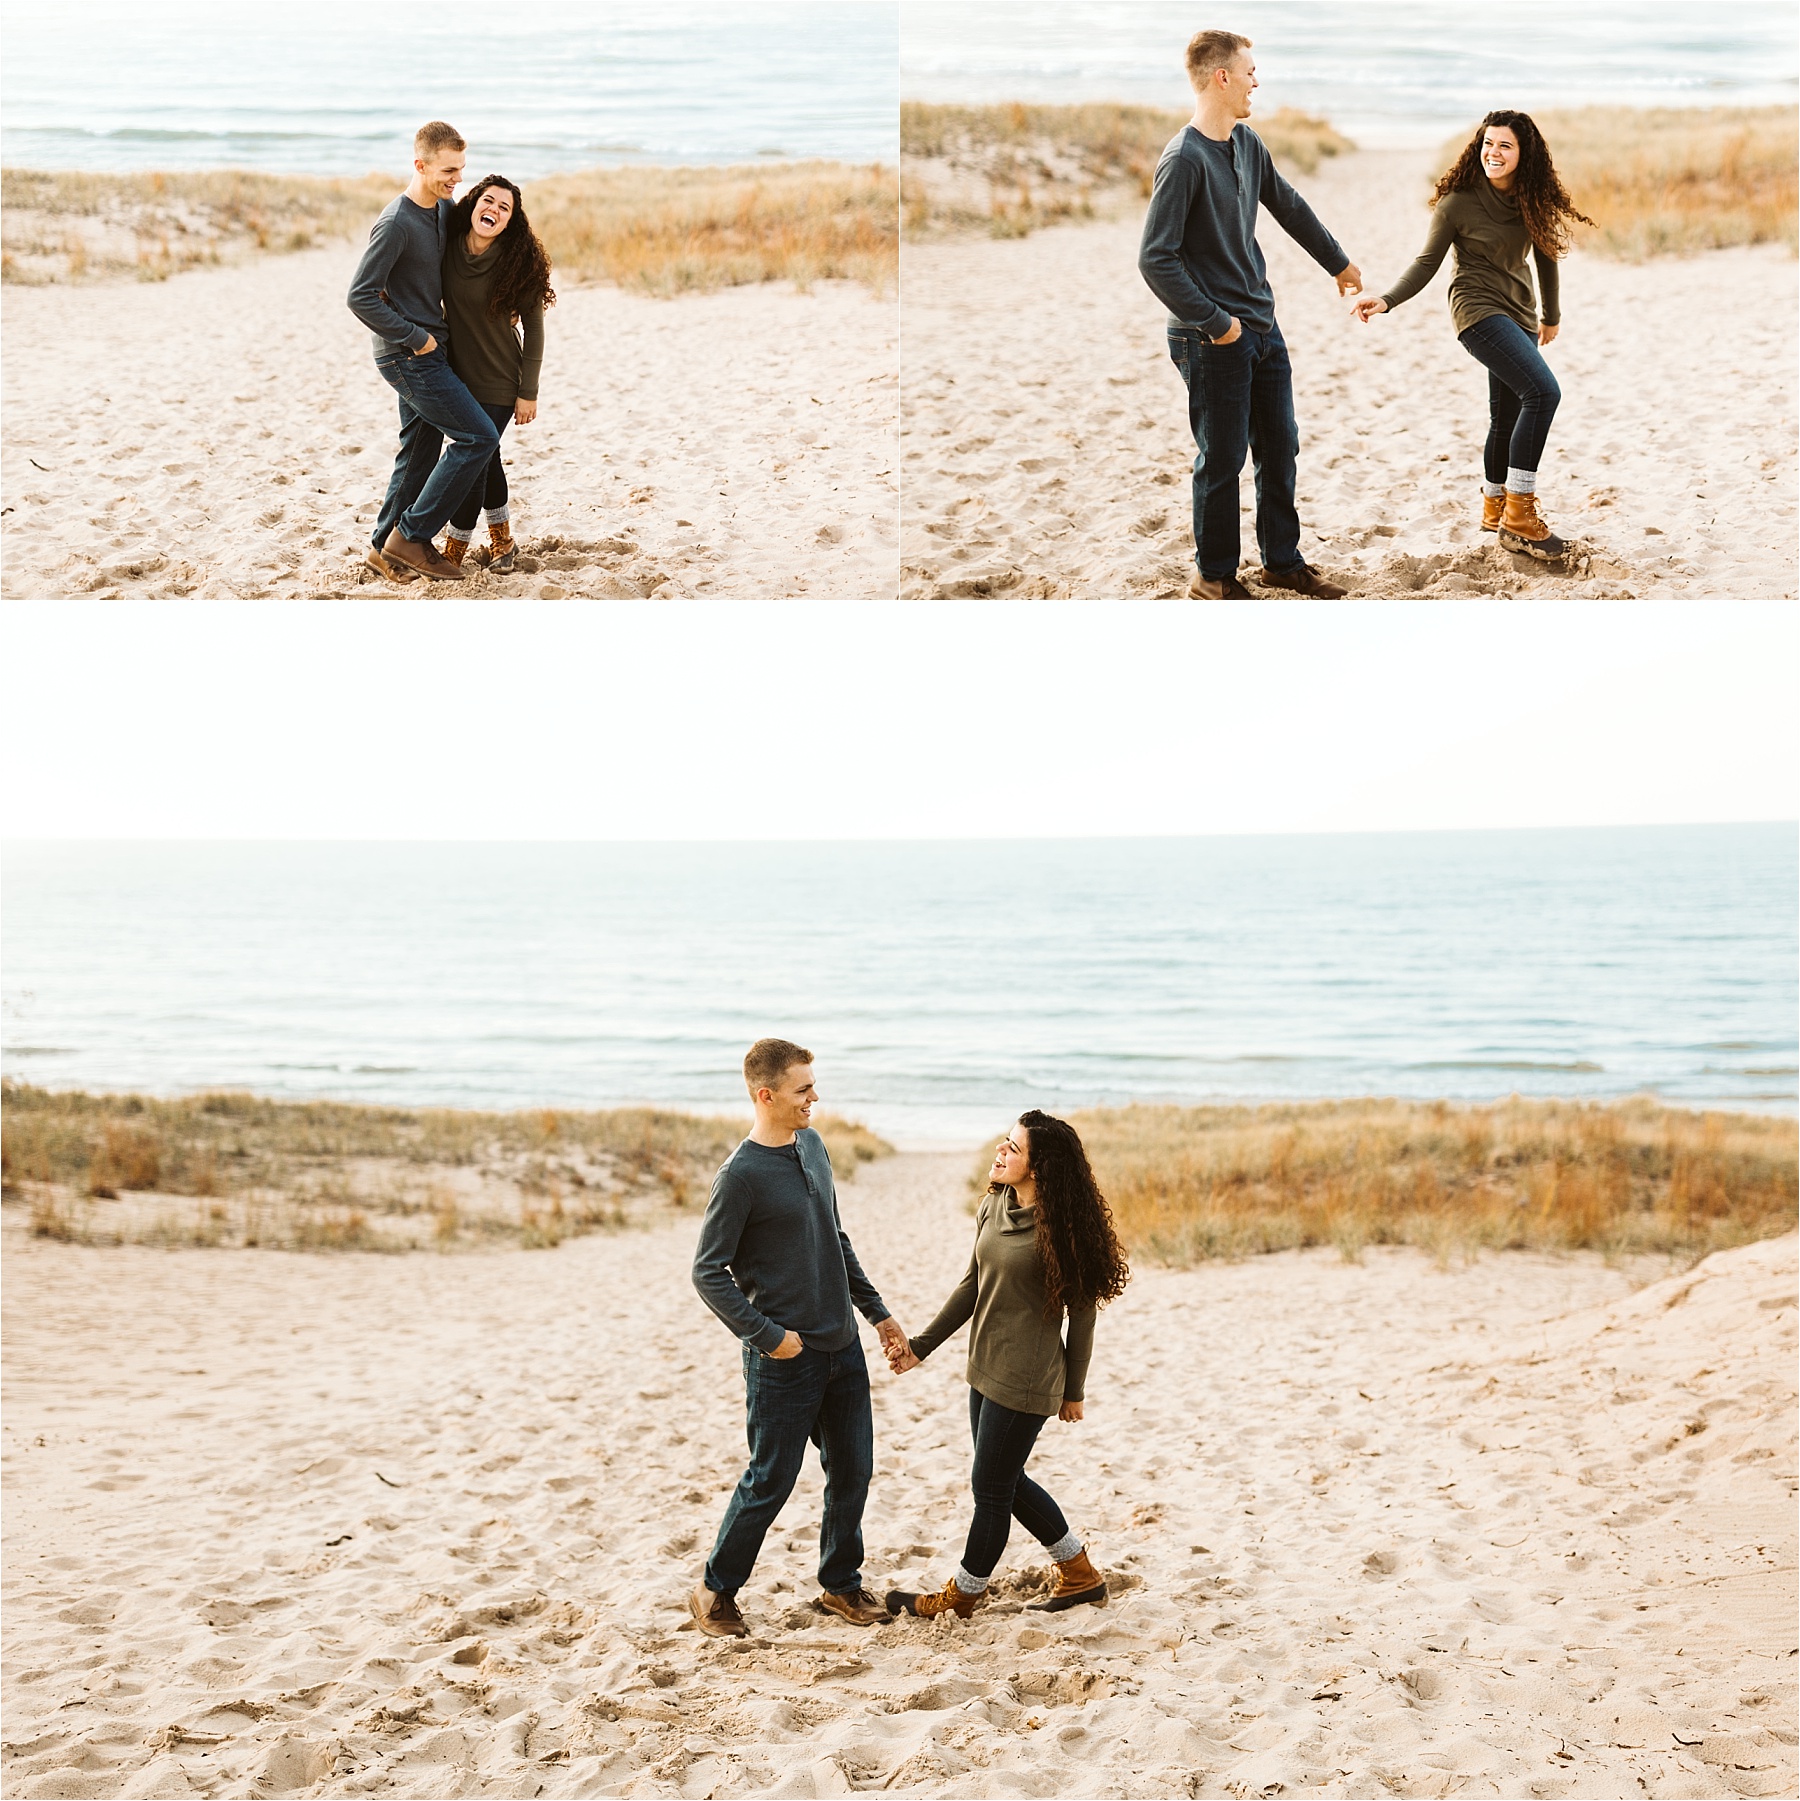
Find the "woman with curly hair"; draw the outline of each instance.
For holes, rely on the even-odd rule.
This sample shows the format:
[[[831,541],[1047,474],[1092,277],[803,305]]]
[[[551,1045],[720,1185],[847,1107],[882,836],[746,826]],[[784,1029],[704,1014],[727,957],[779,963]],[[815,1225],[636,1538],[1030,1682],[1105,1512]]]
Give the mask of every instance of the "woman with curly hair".
[[[1360,322],[1401,305],[1429,284],[1452,246],[1457,259],[1448,297],[1459,341],[1489,372],[1490,423],[1485,446],[1481,529],[1497,531],[1501,546],[1545,561],[1562,558],[1569,547],[1549,530],[1536,509],[1538,469],[1561,390],[1540,350],[1556,338],[1560,325],[1558,260],[1566,254],[1571,223],[1594,224],[1575,207],[1556,172],[1545,140],[1528,114],[1500,109],[1489,113],[1450,169],[1438,181],[1430,204],[1434,211],[1424,250],[1386,293],[1357,300],[1353,310]],[[1541,324],[1527,266],[1527,252],[1535,263],[1543,313]]]
[[[1108,1601],[1105,1584],[1054,1498],[1024,1472],[1044,1420],[1080,1421],[1097,1308],[1124,1292],[1129,1268],[1079,1137],[1069,1123],[1031,1109],[1000,1144],[977,1216],[974,1250],[965,1276],[929,1326],[889,1360],[896,1375],[916,1367],[962,1324],[972,1320],[967,1373],[974,1454],[971,1480],[975,1509],[961,1564],[942,1590],[932,1595],[893,1590],[885,1597],[889,1611],[929,1618],[949,1611],[967,1619],[986,1590],[1015,1518],[1046,1547],[1057,1568],[1057,1584],[1039,1609],[1053,1611]]]
[[[543,312],[555,302],[547,253],[528,222],[520,188],[502,175],[490,174],[471,187],[450,213],[442,269],[442,286],[450,365],[502,434],[508,423],[529,424],[535,418],[544,341]],[[461,565],[483,509],[490,534],[488,568],[504,573],[514,567],[508,484],[498,446],[451,516],[442,555]]]

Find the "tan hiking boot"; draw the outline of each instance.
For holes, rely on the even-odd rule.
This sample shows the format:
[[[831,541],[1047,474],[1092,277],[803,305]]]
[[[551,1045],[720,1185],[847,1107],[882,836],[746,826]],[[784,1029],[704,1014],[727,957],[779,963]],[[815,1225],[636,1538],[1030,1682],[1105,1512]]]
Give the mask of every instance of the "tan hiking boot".
[[[464,564],[469,548],[469,541],[447,534],[441,553],[446,561],[460,568]]]
[[[703,1581],[698,1583],[688,1597],[689,1610],[702,1633],[714,1637],[748,1637],[749,1630],[732,1596],[708,1590]]]
[[[1039,1611],[1060,1611],[1086,1603],[1104,1608],[1109,1598],[1104,1578],[1094,1569],[1084,1548],[1070,1559],[1056,1564],[1057,1580],[1049,1599],[1032,1605],[1032,1609]]]
[[[952,1576],[941,1592],[926,1594],[894,1590],[886,1595],[886,1606],[893,1615],[908,1614],[921,1618],[930,1618],[952,1612],[962,1619],[970,1618],[982,1599],[982,1595],[968,1595],[961,1592]]]
[[[831,1613],[855,1625],[866,1625],[890,1622],[892,1613],[865,1587],[848,1594],[822,1592],[814,1604],[818,1609]]]
[[[1187,592],[1187,597],[1205,599],[1245,599],[1253,597],[1232,575],[1215,580],[1197,573],[1190,583]]]
[[[1258,570],[1257,578],[1262,585],[1314,598],[1333,599],[1345,597],[1347,590],[1328,581],[1308,565],[1302,563],[1289,570],[1271,571],[1265,567]]]
[[[1509,490],[1505,493],[1503,514],[1498,529],[1498,539],[1502,548],[1541,560],[1549,561],[1561,559],[1569,551],[1566,542],[1552,534],[1537,511],[1535,494],[1520,494]]]
[[[505,573],[513,571],[516,564],[516,547],[508,522],[489,523],[488,568],[494,572]]]
[[[1504,500],[1504,495],[1489,495],[1484,493],[1482,497],[1482,509],[1480,527],[1481,531],[1498,531],[1501,522]]]
[[[378,547],[371,546],[365,556],[365,564],[384,579],[396,585],[406,585],[417,579],[412,570],[389,560]]]
[[[419,543],[406,538],[396,525],[380,550],[384,558],[431,580],[460,581],[467,579],[467,572],[441,555],[430,541]]]

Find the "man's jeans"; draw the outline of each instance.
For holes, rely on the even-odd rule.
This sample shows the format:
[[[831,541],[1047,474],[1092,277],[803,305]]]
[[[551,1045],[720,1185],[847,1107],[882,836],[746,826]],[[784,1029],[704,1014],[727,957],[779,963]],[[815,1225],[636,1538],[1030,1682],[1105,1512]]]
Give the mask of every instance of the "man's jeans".
[[[774,1360],[746,1345],[743,1352],[750,1461],[733,1494],[704,1573],[705,1586],[716,1593],[735,1594],[749,1579],[766,1534],[792,1491],[809,1441],[819,1447],[825,1482],[818,1579],[824,1592],[852,1595],[862,1587],[862,1517],[873,1468],[873,1436],[869,1377],[860,1338],[841,1351],[832,1354],[805,1346],[794,1358]]]
[[[1537,472],[1562,391],[1534,338],[1508,316],[1496,314],[1483,318],[1459,334],[1459,341],[1489,372],[1490,425],[1484,447],[1484,472],[1489,483],[1505,484],[1509,468]]]
[[[1292,397],[1291,367],[1278,324],[1266,335],[1245,328],[1234,342],[1219,346],[1193,327],[1170,327],[1169,351],[1188,389],[1190,426],[1198,451],[1193,468],[1193,523],[1198,571],[1215,582],[1236,575],[1240,558],[1239,479],[1247,452],[1254,457],[1257,538],[1264,568],[1273,572],[1292,571],[1302,564],[1295,494],[1298,437]]]
[[[372,543],[379,549],[397,524],[405,537],[419,543],[434,539],[498,447],[499,435],[490,417],[451,369],[442,346],[420,357],[397,346],[376,356],[376,368],[399,397],[400,446],[387,493],[376,522]]]

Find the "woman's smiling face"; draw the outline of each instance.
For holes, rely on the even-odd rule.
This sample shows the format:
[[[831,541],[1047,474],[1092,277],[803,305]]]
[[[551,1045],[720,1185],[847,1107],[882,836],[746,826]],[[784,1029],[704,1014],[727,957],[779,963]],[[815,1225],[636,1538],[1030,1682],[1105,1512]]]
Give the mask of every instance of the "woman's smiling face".
[[[504,187],[490,186],[479,195],[472,211],[471,228],[479,239],[491,241],[503,233],[510,223],[515,208],[512,194]]]
[[[1503,184],[1509,180],[1519,167],[1520,153],[1517,137],[1510,127],[1490,126],[1484,131],[1481,158],[1482,167],[1490,180]]]

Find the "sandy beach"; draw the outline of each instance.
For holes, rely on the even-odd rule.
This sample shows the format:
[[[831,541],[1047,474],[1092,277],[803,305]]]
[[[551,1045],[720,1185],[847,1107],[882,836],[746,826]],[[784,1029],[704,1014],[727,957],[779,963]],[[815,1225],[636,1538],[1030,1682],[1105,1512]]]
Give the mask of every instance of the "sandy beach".
[[[895,580],[895,302],[850,282],[742,287],[665,302],[601,286],[567,286],[550,316],[539,418],[505,436],[521,571],[450,586],[388,588],[359,565],[396,449],[395,400],[373,370],[367,337],[343,305],[356,247],[340,244],[147,282],[7,288],[4,361],[4,596],[279,598],[457,594],[522,597],[892,597]]]
[[[1629,264],[1577,252],[1563,267],[1563,332],[1548,354],[1564,391],[1538,488],[1544,516],[1578,551],[1557,571],[1502,552],[1477,527],[1487,378],[1454,338],[1445,297],[1450,272],[1397,312],[1359,327],[1323,273],[1265,216],[1260,233],[1293,366],[1300,435],[1299,502],[1306,559],[1361,597],[1793,598],[1796,588],[1795,272],[1791,254],[1772,244]],[[1023,239],[909,243],[904,248],[902,593],[918,598],[1180,596],[1193,572],[1185,392],[1164,348],[1163,312],[1135,271],[1141,207],[1110,220],[1045,229]],[[1378,292],[1394,281],[1423,243],[1433,152],[1377,151],[1336,157],[1296,182]],[[1242,579],[1256,591],[1251,476],[1245,468]]]
[[[1105,1611],[1024,1612],[1044,1570],[1029,1543],[1010,1546],[997,1601],[967,1624],[913,1622],[860,1632],[811,1611],[819,1477],[808,1471],[742,1600],[756,1636],[738,1645],[700,1639],[681,1610],[743,1456],[737,1349],[688,1286],[695,1213],[546,1251],[393,1256],[78,1247],[34,1241],[7,1207],[5,1792],[22,1796],[333,1795],[837,1795],[860,1789],[939,1796],[1774,1795],[1794,1792],[1794,1237],[1748,1246],[1644,1287],[1594,1257],[1511,1253],[1443,1267],[1413,1250],[1288,1253],[1185,1271],[1146,1268],[1101,1325],[1085,1423],[1049,1427],[1034,1469],[1063,1499],[1116,1591]],[[943,1579],[967,1524],[960,1339],[912,1376],[876,1376],[877,1477],[866,1526],[871,1585]],[[847,1227],[902,1322],[920,1325],[962,1268],[968,1155],[912,1153],[869,1166],[842,1193]]]

